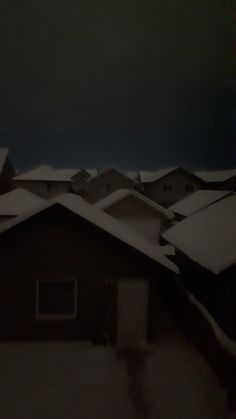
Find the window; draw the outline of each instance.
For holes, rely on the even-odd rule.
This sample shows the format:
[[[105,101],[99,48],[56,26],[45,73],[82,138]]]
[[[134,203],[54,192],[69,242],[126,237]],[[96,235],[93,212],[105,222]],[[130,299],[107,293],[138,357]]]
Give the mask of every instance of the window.
[[[172,189],[172,185],[169,185],[165,184],[164,186],[164,190],[165,192],[173,190]]]
[[[47,182],[47,190],[48,192],[52,191],[53,187],[52,183],[51,182]]]
[[[39,319],[71,319],[76,318],[77,312],[77,282],[73,279],[68,280],[38,280],[37,285],[36,312],[36,317]]]
[[[111,184],[107,184],[106,186],[106,190],[107,192],[111,192],[112,189]]]
[[[194,191],[194,187],[191,183],[191,185],[186,185],[186,192],[193,192]]]

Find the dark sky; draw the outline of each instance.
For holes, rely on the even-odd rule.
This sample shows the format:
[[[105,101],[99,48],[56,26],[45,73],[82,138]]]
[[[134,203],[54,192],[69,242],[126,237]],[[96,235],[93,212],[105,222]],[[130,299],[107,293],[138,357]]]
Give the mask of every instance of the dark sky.
[[[14,163],[21,169],[41,163],[50,163],[60,166],[100,166],[115,165],[132,168],[151,168],[182,163],[188,167],[228,167],[235,165],[236,143],[232,132],[231,89],[230,83],[231,73],[231,15],[226,1],[190,0],[144,0],[2,0],[0,7],[0,49],[1,53],[0,74],[0,123],[1,145],[11,147]]]

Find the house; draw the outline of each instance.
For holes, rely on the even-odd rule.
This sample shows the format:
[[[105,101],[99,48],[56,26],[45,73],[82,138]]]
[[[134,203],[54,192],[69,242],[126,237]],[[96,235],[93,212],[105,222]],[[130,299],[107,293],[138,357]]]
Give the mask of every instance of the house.
[[[0,148],[0,194],[3,194],[13,189],[14,185],[13,180],[12,180],[15,175],[15,170],[11,160],[9,150],[6,148]]]
[[[38,196],[26,190],[22,189],[15,189],[5,194],[0,195],[0,224],[4,223],[14,218],[24,214],[31,211],[36,208],[42,205],[46,201]]]
[[[126,173],[124,173],[119,170],[115,168],[110,168],[99,172],[96,176],[92,177],[88,182],[87,187],[88,187],[87,192],[87,199],[90,203],[94,203],[102,199],[113,192],[119,189],[135,189],[138,184],[136,180],[132,177],[131,177]]]
[[[195,192],[171,206],[170,205],[169,210],[173,212],[179,220],[183,219],[190,216],[207,207],[228,196],[233,193],[228,191],[206,190],[200,190]]]
[[[88,183],[90,179],[96,176],[98,172],[97,169],[80,169],[77,173],[72,176],[72,189],[73,193],[75,193],[85,198],[87,197],[88,193]]]
[[[202,171],[196,172],[196,175],[202,179],[205,183],[207,188],[210,189],[223,190],[232,191],[236,192],[236,169],[231,169],[231,170],[209,171]]]
[[[151,242],[154,244],[159,244],[160,233],[167,229],[171,222],[174,218],[174,214],[170,211],[146,197],[142,194],[132,189],[121,189],[114,192],[105,198],[95,203],[96,207],[103,210],[110,215],[123,222],[144,236]]]
[[[106,340],[126,346],[140,343],[152,338],[152,309],[154,302],[152,298],[152,288],[169,276],[176,276],[179,272],[177,266],[166,257],[157,246],[154,246],[127,226],[90,204],[75,194],[65,194],[47,201],[40,207],[0,226],[0,244],[1,266],[0,291],[0,336],[2,340],[19,339],[82,339],[100,342]]]
[[[236,279],[236,195],[231,195],[215,203],[178,223],[163,234],[165,240],[176,247],[176,255],[171,259],[181,267],[181,274],[180,279],[183,283],[200,301],[204,305],[227,335],[232,339],[236,339]]]
[[[14,181],[17,187],[25,189],[43,198],[48,199],[61,194],[66,193],[73,191],[73,184],[74,180],[77,181],[77,177],[81,169],[56,169],[48,165],[44,165],[33,169],[33,170],[23,173],[19,174],[14,177]]]
[[[164,206],[168,207],[182,199],[197,190],[202,189],[204,184],[203,180],[198,177],[194,174],[181,167],[176,167],[172,168],[168,168],[152,172],[140,171],[140,181],[142,185],[142,190],[145,195],[154,201]]]

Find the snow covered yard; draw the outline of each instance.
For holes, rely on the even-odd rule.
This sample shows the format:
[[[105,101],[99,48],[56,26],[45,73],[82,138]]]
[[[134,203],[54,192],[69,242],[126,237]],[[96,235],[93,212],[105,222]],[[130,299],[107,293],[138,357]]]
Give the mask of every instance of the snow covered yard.
[[[129,396],[129,378],[125,369],[125,365],[116,358],[112,349],[105,347],[93,346],[88,343],[66,343],[57,342],[53,343],[0,344],[0,418],[5,419],[107,419],[135,419],[134,407]]]

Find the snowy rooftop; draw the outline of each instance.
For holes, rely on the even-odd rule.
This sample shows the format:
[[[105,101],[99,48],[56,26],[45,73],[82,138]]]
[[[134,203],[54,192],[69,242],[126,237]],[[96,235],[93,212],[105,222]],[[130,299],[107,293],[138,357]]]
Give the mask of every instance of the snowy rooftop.
[[[153,245],[142,236],[135,232],[129,227],[88,203],[80,197],[71,193],[67,194],[61,195],[48,201],[33,211],[18,217],[13,220],[6,223],[0,227],[0,234],[8,230],[38,213],[51,207],[56,204],[59,204],[86,220],[102,229],[131,247],[139,251],[161,265],[176,273],[180,273],[178,267],[165,256],[161,250],[161,248]]]
[[[158,212],[158,213],[162,213],[164,215],[169,219],[173,219],[174,218],[174,214],[169,210],[168,210],[160,205],[156,204],[155,202],[143,195],[136,191],[128,189],[119,189],[96,203],[95,206],[100,209],[104,210],[112,206],[126,198],[130,197],[134,197],[136,199],[141,201]]]
[[[23,214],[36,208],[44,203],[44,199],[43,199],[32,193],[26,190],[22,189],[16,189],[0,196],[0,216],[18,216]]]
[[[129,175],[133,172],[124,172],[114,167],[110,167],[97,172],[97,175],[92,177],[90,180],[91,181],[93,181],[96,177],[96,179],[100,177],[101,176],[108,174],[108,176],[111,172],[115,172],[117,173],[125,178],[129,179],[129,180],[134,182],[132,183],[136,183],[137,182],[135,178]]]
[[[213,171],[200,171],[195,173],[196,175],[202,179],[207,182],[224,182],[234,177],[236,177],[236,169],[230,169],[232,170]]]
[[[163,177],[176,170],[179,167],[172,167],[170,168],[166,168],[155,171],[141,171],[139,172],[141,181],[143,183],[156,182],[154,181],[158,180]]]
[[[236,194],[225,198],[222,200],[183,220],[167,231],[162,235],[165,239],[190,258],[213,273],[218,274],[236,263]]]
[[[9,150],[6,148],[0,148],[0,173],[1,173],[5,164],[6,160],[8,156]]]
[[[67,181],[67,182],[71,181],[72,177],[76,175],[80,170],[81,169],[56,169],[48,165],[42,165],[30,171],[18,175],[13,179],[18,180],[40,181],[60,181],[62,182]]]
[[[220,200],[231,193],[227,191],[205,190],[199,190],[179,201],[173,205],[169,207],[169,210],[176,214],[182,215],[182,216],[186,217],[190,216],[208,206]]]

